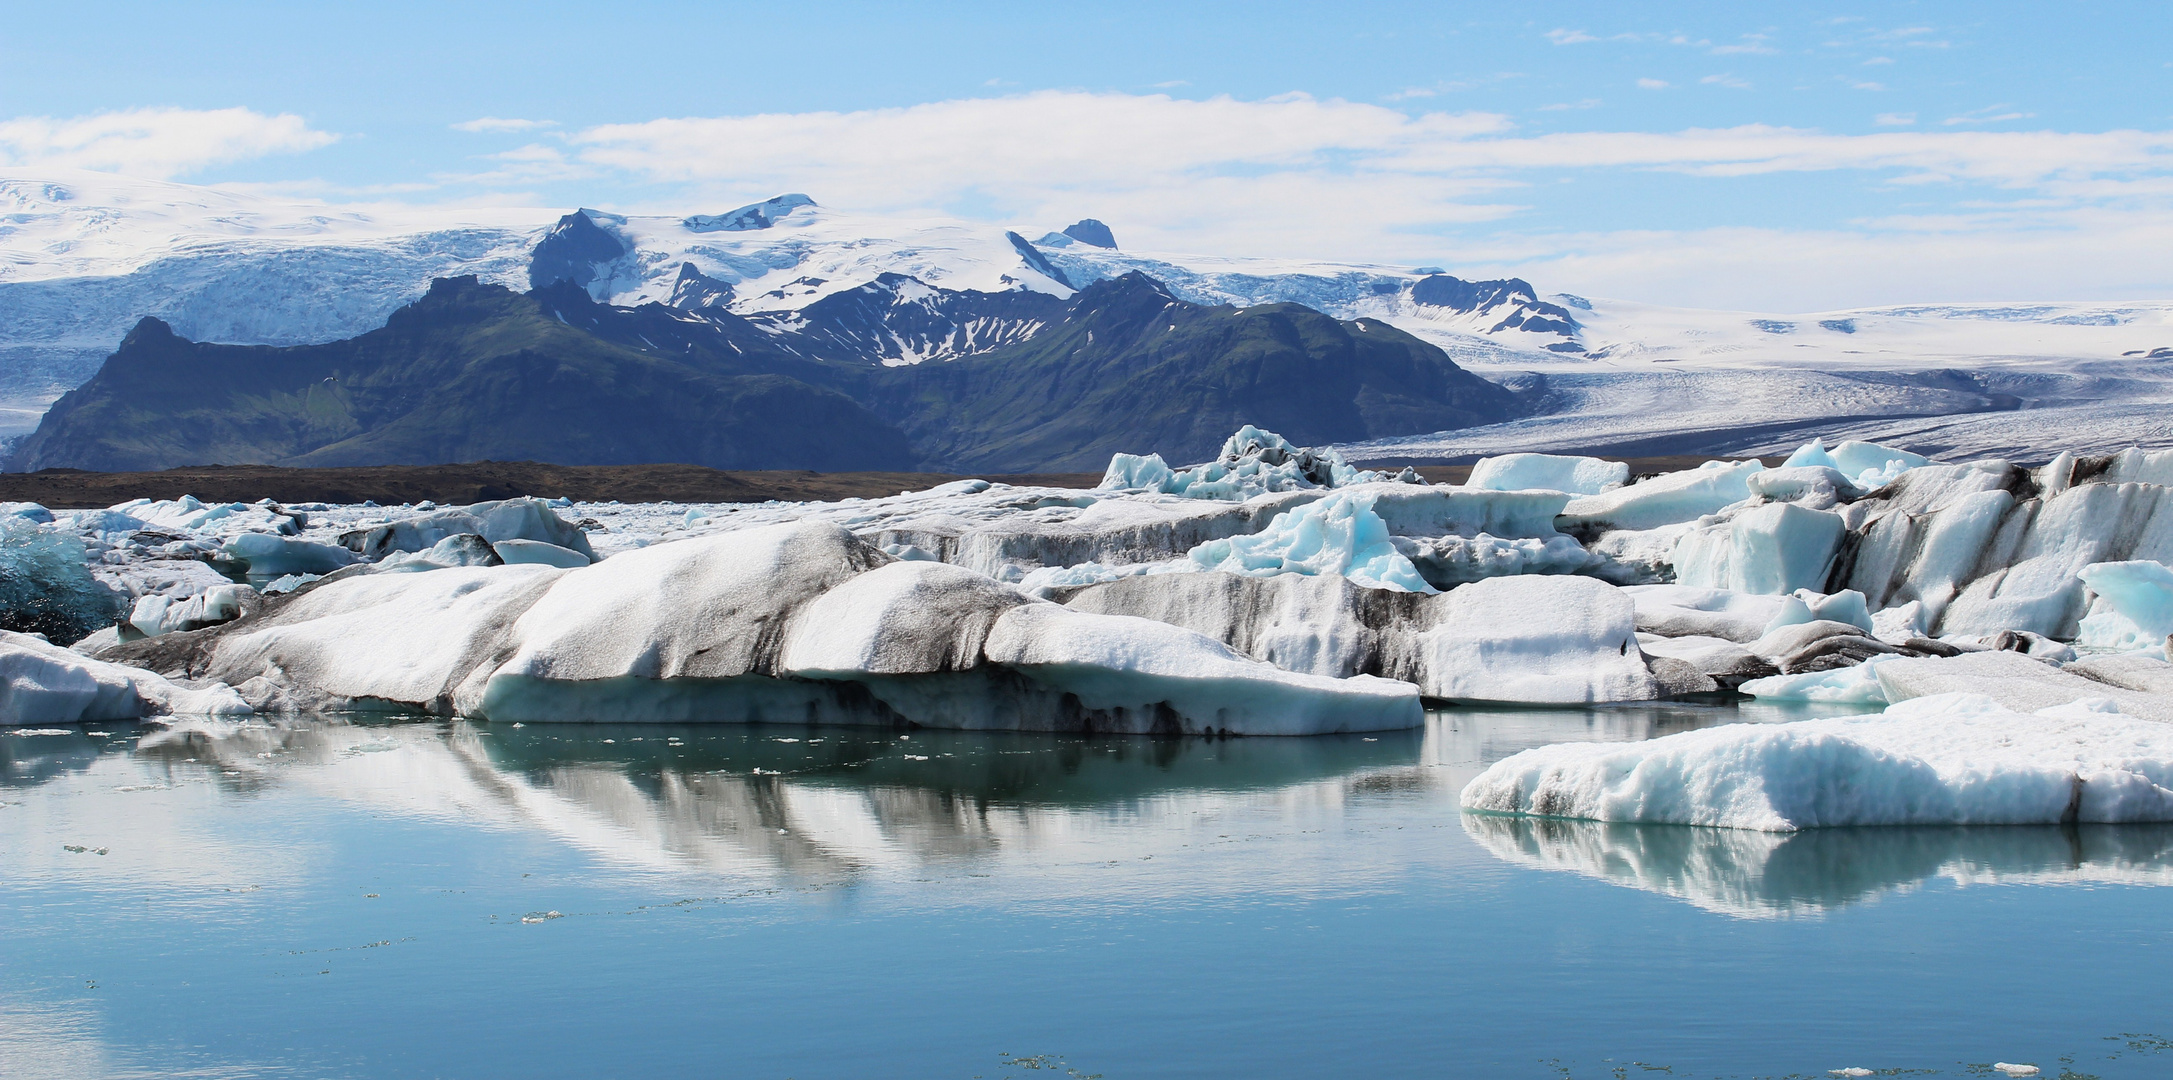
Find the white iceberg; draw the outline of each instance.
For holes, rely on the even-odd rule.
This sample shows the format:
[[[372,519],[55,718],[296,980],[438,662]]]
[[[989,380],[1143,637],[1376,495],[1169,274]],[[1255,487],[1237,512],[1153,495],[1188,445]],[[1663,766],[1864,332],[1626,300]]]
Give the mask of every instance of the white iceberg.
[[[1789,503],[1769,503],[1742,510],[1725,522],[1701,526],[1681,535],[1672,554],[1678,584],[1751,593],[1780,594],[1802,589],[1824,589],[1846,527],[1840,515]]]
[[[1535,453],[1515,453],[1484,458],[1475,464],[1464,486],[1501,491],[1539,489],[1559,491],[1575,495],[1594,495],[1627,482],[1630,473],[1627,463],[1596,458]]]
[[[1410,592],[1432,592],[1432,587],[1394,543],[1386,523],[1374,511],[1376,496],[1371,492],[1338,492],[1278,516],[1260,533],[1210,541],[1192,550],[1188,557],[1202,568],[1249,576],[1295,573],[1308,575],[1337,574],[1364,586]]]
[[[1746,681],[1738,688],[1740,692],[1764,700],[1871,705],[1890,705],[1876,673],[1877,665],[1894,659],[1894,655],[1879,655],[1853,666],[1832,670],[1773,676]]]
[[[1198,634],[1147,620],[1072,612],[959,566],[893,559],[838,526],[806,521],[653,545],[573,570],[530,564],[367,575],[320,584],[267,615],[209,635],[192,665],[262,701],[353,707],[377,705],[498,720],[783,721],[1172,733],[1297,734],[1413,727],[1422,721],[1416,687],[1379,678],[1330,679],[1281,671]]]
[[[1106,490],[1157,492],[1195,499],[1242,500],[1263,493],[1339,487],[1385,479],[1388,475],[1350,467],[1333,449],[1297,447],[1281,436],[1247,424],[1227,439],[1215,460],[1185,469],[1172,469],[1159,454],[1114,454],[1099,487]]]
[[[1765,469],[1761,462],[1749,460],[1740,462],[1713,461],[1695,469],[1661,475],[1627,486],[1569,500],[1563,512],[1563,528],[1575,530],[1643,530],[1694,520],[1750,498],[1748,477]]]
[[[582,528],[559,517],[549,503],[531,496],[476,504],[458,509],[435,509],[341,535],[342,544],[367,558],[377,558],[391,552],[423,552],[449,536],[475,534],[492,543],[515,539],[539,541],[594,557],[594,552]]]
[[[1829,452],[1821,440],[1815,440],[1795,451],[1784,463],[1783,467],[1815,466],[1835,469],[1865,490],[1875,489],[1889,483],[1903,473],[1930,463],[1930,458],[1907,451],[1862,441],[1843,441]]]
[[[249,575],[262,579],[301,574],[326,574],[357,562],[356,554],[346,548],[261,532],[244,532],[230,538],[222,548],[229,558],[247,564]]]
[[[1686,732],[1641,743],[1568,743],[1528,750],[1497,763],[1463,789],[1461,804],[1471,810],[1596,820],[1701,825],[1772,831],[1839,826],[1926,824],[2034,824],[2173,821],[2173,726],[2121,715],[2104,700],[2085,700],[2031,713],[2015,712],[1982,695],[1950,694],[1896,704],[1878,715],[1774,724],[1737,724]]]
[[[2077,574],[2085,586],[2098,596],[2107,610],[2095,610],[2079,623],[2079,643],[2093,648],[2128,651],[2164,646],[2169,634],[2173,634],[2173,569],[2159,562],[2139,560],[2091,564]]]
[[[1491,578],[1465,585],[1428,602],[1431,626],[1411,641],[1412,674],[1426,696],[1454,700],[1558,704],[1651,700],[1660,692],[1636,640],[1636,608],[1624,591],[1595,579],[1570,576]]]
[[[169,715],[246,715],[252,710],[242,697],[226,686],[189,688],[137,668],[97,660],[54,645],[37,636],[0,630],[0,718],[17,726],[130,720]]]
[[[2134,690],[2089,678],[2015,651],[1995,650],[1948,657],[1910,657],[1887,660],[1875,669],[1886,699],[1896,704],[1916,698],[1963,692],[1987,697],[2015,711],[2039,710],[2087,696],[2108,699],[2129,715],[2158,721],[2173,721],[2173,698],[2161,693]]]

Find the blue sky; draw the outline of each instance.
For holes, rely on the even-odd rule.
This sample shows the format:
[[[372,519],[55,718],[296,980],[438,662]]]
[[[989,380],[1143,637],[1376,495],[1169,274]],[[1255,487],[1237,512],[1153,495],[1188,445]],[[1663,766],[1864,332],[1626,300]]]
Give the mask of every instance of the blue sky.
[[[793,188],[838,208],[893,214],[920,209],[1038,225],[1098,215],[1134,246],[1252,255],[1443,263],[1632,299],[1782,310],[1913,300],[2162,297],[2173,289],[2173,4],[1929,3],[1836,6],[1733,4],[1471,5],[1425,4],[463,4],[111,6],[92,18],[59,4],[11,8],[0,34],[0,164],[84,166],[329,199],[712,211]]]

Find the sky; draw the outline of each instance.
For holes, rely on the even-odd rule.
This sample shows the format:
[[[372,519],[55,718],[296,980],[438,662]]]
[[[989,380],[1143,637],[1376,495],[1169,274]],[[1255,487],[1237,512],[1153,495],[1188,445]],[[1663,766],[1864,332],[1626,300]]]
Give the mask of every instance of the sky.
[[[1545,289],[1677,305],[1788,312],[1912,302],[2173,298],[2173,5],[2137,3],[1638,4],[1282,3],[926,3],[398,4],[17,5],[0,20],[0,166],[90,168],[347,204],[408,203],[712,213],[790,190],[837,209],[878,215],[934,212],[1039,231],[1096,216],[1130,249],[1448,267],[1468,277],[1515,272]]]

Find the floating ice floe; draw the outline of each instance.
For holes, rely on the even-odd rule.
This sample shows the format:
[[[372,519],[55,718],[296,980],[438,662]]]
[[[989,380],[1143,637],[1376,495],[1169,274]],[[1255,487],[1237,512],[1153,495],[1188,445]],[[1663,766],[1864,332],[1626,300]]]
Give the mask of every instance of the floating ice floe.
[[[1370,676],[1334,679],[1281,671],[1204,636],[1151,620],[1071,611],[959,566],[895,561],[838,526],[803,522],[656,545],[575,570],[532,564],[366,575],[318,583],[257,618],[200,634],[183,666],[240,689],[260,706],[399,708],[511,721],[582,720],[913,722],[928,726],[1186,733],[1299,734],[1413,727],[1421,721],[1416,687]]]
[[[251,707],[233,690],[221,684],[196,688],[180,685],[139,668],[99,661],[54,645],[37,636],[0,630],[0,715],[10,724],[60,724],[137,719],[149,716],[196,715],[246,715]]]
[[[1634,744],[1566,743],[1525,751],[1495,764],[1464,788],[1461,803],[1470,810],[1596,820],[1718,826],[1769,831],[1838,826],[1925,824],[2035,824],[2173,821],[2173,725],[2125,716],[2108,699],[2084,699],[2024,714],[1982,695],[1954,693],[1907,701],[1872,716],[1707,728]]]

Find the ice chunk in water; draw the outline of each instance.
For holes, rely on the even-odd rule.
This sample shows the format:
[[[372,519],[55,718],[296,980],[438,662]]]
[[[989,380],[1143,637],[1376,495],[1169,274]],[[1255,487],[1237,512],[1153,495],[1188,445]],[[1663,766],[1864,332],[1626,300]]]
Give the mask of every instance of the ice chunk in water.
[[[59,647],[31,635],[0,631],[0,715],[22,725],[134,719],[162,715],[242,715],[251,711],[239,695],[225,685],[191,690],[146,671],[93,659]]]
[[[0,629],[44,634],[55,641],[73,642],[114,621],[119,611],[119,598],[90,574],[84,541],[60,529],[41,525],[23,516],[0,515]]]
[[[1564,743],[1523,752],[1495,764],[1466,787],[1460,799],[1467,809],[1601,820],[1705,825],[1776,831],[1829,826],[2173,821],[2173,726],[2123,716],[2098,699],[2021,714],[1974,694],[1949,694],[1902,703],[1873,716],[1713,727],[1634,744]]]

